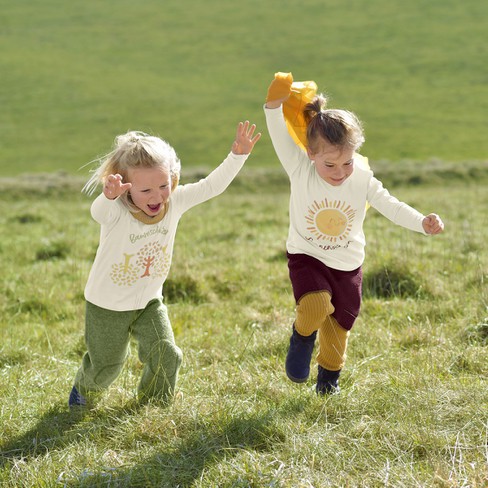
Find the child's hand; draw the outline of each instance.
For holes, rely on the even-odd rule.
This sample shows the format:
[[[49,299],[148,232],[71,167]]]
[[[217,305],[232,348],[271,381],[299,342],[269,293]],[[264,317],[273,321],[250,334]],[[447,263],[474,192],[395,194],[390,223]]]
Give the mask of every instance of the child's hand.
[[[291,91],[291,86],[293,82],[293,78],[292,73],[287,73],[277,72],[274,79],[269,86],[266,101],[266,108],[276,108],[278,107],[289,98]]]
[[[422,224],[424,231],[428,234],[434,235],[443,232],[444,228],[444,224],[439,216],[435,214],[430,214],[423,219]]]
[[[237,155],[250,154],[252,151],[254,146],[261,136],[261,132],[253,136],[254,132],[256,128],[255,124],[249,125],[249,121],[239,122],[237,129],[236,135],[236,139],[232,145],[232,152]]]
[[[113,200],[117,198],[124,193],[130,189],[132,185],[131,183],[122,183],[122,177],[119,173],[115,175],[109,175],[106,179],[103,188],[103,192],[105,196],[109,199]]]

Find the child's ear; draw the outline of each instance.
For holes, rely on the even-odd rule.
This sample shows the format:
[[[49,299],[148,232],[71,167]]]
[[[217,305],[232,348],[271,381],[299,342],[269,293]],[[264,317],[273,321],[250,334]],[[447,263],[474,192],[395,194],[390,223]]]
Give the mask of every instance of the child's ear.
[[[314,160],[315,153],[312,152],[308,146],[307,149],[307,154],[310,160]]]

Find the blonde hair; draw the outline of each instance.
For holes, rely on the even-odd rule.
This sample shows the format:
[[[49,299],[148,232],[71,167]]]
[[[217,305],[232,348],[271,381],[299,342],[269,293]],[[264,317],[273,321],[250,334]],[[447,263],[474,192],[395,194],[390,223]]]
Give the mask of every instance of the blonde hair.
[[[115,137],[113,151],[97,160],[99,164],[83,188],[83,191],[90,195],[94,193],[99,183],[103,183],[110,174],[120,174],[125,183],[128,179],[128,170],[132,168],[148,168],[159,167],[167,171],[171,177],[172,191],[177,187],[180,178],[181,164],[174,149],[166,142],[158,137],[149,135],[139,131],[130,131],[125,134]],[[125,192],[119,199],[130,209],[134,209],[129,193]]]
[[[335,146],[350,147],[356,151],[361,147],[365,140],[361,122],[355,114],[349,111],[340,109],[326,109],[327,99],[322,93],[316,97],[304,107],[304,117],[307,124],[307,137],[308,147],[313,154],[319,152],[320,138]]]

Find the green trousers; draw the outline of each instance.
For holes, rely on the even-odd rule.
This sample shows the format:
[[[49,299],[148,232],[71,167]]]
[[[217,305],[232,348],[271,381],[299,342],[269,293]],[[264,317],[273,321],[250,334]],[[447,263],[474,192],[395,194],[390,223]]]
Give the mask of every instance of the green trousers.
[[[166,308],[161,299],[154,299],[142,310],[118,312],[101,308],[89,302],[86,305],[86,319],[85,338],[87,349],[75,379],[75,385],[79,392],[85,395],[108,388],[120,374],[129,351],[130,336],[134,337],[138,343],[138,356],[143,365],[142,377],[138,386],[138,395],[141,400],[157,397],[165,401],[173,395],[182,358],[182,352],[176,345]]]

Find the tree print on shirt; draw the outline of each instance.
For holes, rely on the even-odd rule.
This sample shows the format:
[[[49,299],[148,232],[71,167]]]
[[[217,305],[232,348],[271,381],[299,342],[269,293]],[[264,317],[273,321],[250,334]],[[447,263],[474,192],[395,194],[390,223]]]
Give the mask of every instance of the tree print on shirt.
[[[346,203],[339,200],[330,201],[326,199],[320,202],[314,201],[312,205],[308,208],[308,212],[305,218],[308,225],[307,230],[313,234],[319,240],[323,240],[331,242],[336,242],[341,241],[347,238],[351,230],[354,219],[356,214],[356,210]]]
[[[124,286],[131,286],[138,278],[138,270],[135,265],[130,264],[131,258],[135,255],[124,254],[124,261],[120,263],[112,264],[112,271],[110,275],[113,282],[119,285]]]
[[[149,276],[158,277],[162,277],[166,268],[169,267],[169,259],[167,259],[166,248],[161,246],[156,240],[155,242],[147,244],[138,252],[136,264],[144,271],[140,278],[143,278]]]
[[[140,279],[150,278],[154,279],[158,278],[162,278],[168,273],[170,265],[170,255],[166,252],[167,246],[162,247],[158,240],[144,245],[137,254],[123,254],[124,258],[122,262],[113,264],[110,276],[114,283],[121,286],[131,286]]]

